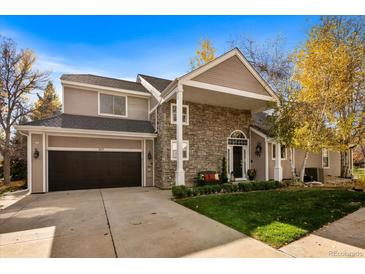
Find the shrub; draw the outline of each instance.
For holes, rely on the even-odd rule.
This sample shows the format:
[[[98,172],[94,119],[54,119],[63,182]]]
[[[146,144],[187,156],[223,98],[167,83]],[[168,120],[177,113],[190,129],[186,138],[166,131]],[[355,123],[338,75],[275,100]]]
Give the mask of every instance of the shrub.
[[[265,188],[263,183],[260,181],[255,181],[253,182],[252,183],[252,190],[263,190]]]
[[[199,195],[199,193],[196,188],[197,187],[194,187],[190,189],[191,191],[191,196],[195,196]]]
[[[206,194],[210,194],[214,191],[213,190],[211,185],[205,185],[204,187],[203,185],[204,191],[204,193]]]
[[[231,183],[226,183],[222,184],[222,189],[224,193],[228,193],[233,191],[233,184]]]
[[[27,165],[25,160],[23,159],[13,159],[11,162],[11,180],[21,180],[26,178],[27,176]]]
[[[232,192],[236,192],[240,189],[239,188],[237,184],[232,184]]]
[[[239,191],[244,192],[252,191],[253,187],[252,188],[252,183],[250,182],[246,182],[242,183],[238,183],[238,185]]]
[[[223,184],[228,183],[227,170],[227,166],[226,159],[224,156],[222,159],[222,167],[220,177],[220,183]]]
[[[173,186],[172,189],[172,193],[174,197],[179,199],[180,198],[184,198],[188,196],[188,188],[185,186]]]
[[[210,186],[212,187],[214,193],[220,193],[222,188],[221,187],[221,186],[217,184],[218,185],[214,185]]]

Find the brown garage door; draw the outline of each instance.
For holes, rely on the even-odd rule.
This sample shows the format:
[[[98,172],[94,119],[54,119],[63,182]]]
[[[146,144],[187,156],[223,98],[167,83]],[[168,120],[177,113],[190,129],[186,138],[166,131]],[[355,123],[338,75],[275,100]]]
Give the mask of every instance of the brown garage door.
[[[118,187],[141,186],[141,153],[135,152],[90,152],[68,151],[50,151],[48,156],[49,176],[49,191],[68,190],[82,189],[99,188]]]

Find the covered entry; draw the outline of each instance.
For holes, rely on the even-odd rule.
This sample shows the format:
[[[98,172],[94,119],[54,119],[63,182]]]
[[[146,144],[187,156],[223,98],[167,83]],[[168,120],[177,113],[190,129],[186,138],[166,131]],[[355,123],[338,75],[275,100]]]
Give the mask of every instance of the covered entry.
[[[84,151],[48,151],[48,175],[49,191],[85,189],[96,188],[121,187],[142,186],[141,165],[141,152],[106,152]]]

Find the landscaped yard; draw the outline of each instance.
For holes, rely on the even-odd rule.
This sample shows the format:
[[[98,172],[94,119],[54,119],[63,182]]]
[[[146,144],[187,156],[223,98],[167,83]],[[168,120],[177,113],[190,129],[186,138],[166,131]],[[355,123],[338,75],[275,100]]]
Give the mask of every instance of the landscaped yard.
[[[11,184],[6,185],[2,182],[0,182],[0,196],[8,192],[17,191],[17,190],[26,189],[27,185],[25,180],[16,180],[18,181],[13,181],[9,183]]]
[[[239,231],[245,234],[267,243],[274,247],[278,248],[309,233],[354,211],[365,205],[365,193],[349,191],[344,189],[325,189],[313,188],[311,189],[293,189],[251,192],[243,193],[202,196],[187,199],[177,200],[178,203],[218,221]]]

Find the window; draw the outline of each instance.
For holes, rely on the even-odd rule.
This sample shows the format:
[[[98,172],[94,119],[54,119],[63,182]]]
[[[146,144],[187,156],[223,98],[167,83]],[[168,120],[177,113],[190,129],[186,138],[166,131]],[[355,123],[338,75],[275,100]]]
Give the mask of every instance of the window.
[[[125,96],[119,96],[107,94],[100,93],[99,96],[99,114],[103,114],[107,115],[118,116],[126,117],[127,115],[127,106],[126,101],[127,103],[127,97]]]
[[[281,160],[286,160],[287,156],[287,149],[285,145],[281,145]],[[272,146],[272,160],[275,160],[276,158],[276,144],[273,143]]]
[[[176,160],[177,158],[177,141],[175,140],[171,140],[171,160]],[[184,140],[183,143],[183,160],[189,160],[189,142]]]
[[[228,145],[245,146],[248,144],[248,139],[247,141],[245,134],[241,131],[239,130],[235,130],[230,136],[228,139]]]
[[[329,168],[329,153],[328,149],[322,149],[322,168]]]
[[[188,125],[189,123],[189,109],[188,105],[183,105],[182,111],[183,113],[182,117],[183,123],[183,125]],[[172,103],[171,106],[171,124],[176,124],[177,118],[177,109],[176,104]]]

